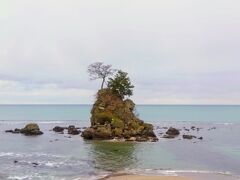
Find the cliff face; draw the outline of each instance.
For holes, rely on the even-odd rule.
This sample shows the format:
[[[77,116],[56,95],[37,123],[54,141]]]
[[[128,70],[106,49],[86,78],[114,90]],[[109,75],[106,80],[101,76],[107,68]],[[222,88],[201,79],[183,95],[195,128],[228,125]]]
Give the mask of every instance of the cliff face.
[[[95,104],[93,106],[91,113],[92,114],[91,119],[91,127],[85,130],[82,135],[86,139],[110,139],[117,138],[134,141],[156,141],[158,140],[156,136],[153,131],[153,125],[145,123],[137,117],[134,113],[135,105],[132,100],[128,99],[124,100],[120,97],[113,93],[108,89],[104,89],[98,91]]]

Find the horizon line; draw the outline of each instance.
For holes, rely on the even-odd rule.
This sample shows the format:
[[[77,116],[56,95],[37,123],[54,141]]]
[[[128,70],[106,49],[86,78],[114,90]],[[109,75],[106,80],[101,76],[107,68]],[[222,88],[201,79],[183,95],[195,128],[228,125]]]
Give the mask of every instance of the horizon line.
[[[240,106],[240,104],[146,104],[140,103],[135,105],[140,106],[146,106],[144,105],[153,106]],[[92,105],[95,103],[82,103],[84,104],[78,103],[57,103],[59,104],[53,103],[25,103],[27,104],[23,103],[0,103],[0,106],[9,105]]]

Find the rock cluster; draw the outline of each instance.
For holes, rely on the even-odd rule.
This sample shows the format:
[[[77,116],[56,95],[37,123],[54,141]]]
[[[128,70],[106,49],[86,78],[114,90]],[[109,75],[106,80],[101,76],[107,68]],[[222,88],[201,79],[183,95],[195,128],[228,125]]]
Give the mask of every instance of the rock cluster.
[[[168,128],[163,127],[162,129],[168,129],[162,137],[163,138],[172,139],[178,137],[180,134],[180,132],[182,129],[177,129],[172,127]],[[197,138],[196,136],[188,134],[183,134],[182,137],[184,139],[189,139],[187,140],[196,139],[203,140],[203,137],[201,137]],[[183,130],[187,131],[188,133],[191,129],[192,131],[196,130],[198,131],[202,128],[197,128],[194,126],[193,126],[189,129],[185,127],[183,127]],[[157,125],[157,129],[160,129],[159,125],[158,127]],[[163,134],[162,132],[158,134]]]
[[[120,139],[124,139],[130,141],[157,141],[158,139],[153,131],[153,127],[151,124],[145,123],[137,117],[134,113],[135,105],[132,100],[128,99],[124,100],[120,97],[113,93],[108,89],[102,89],[104,90],[99,90],[95,104],[93,106],[91,113],[91,126],[83,131],[82,136],[86,139],[99,139],[104,140],[117,138]]]
[[[73,135],[78,135],[82,132],[79,130],[81,128],[78,128],[72,125],[68,126],[70,127],[63,127],[57,126],[53,128],[53,131],[58,133],[62,133],[63,135],[65,128],[68,132],[68,134]]]
[[[40,129],[38,125],[34,123],[29,123],[31,124],[27,124],[24,128],[20,129],[17,129],[17,128],[13,130],[6,130],[5,132],[15,133],[19,133],[29,136],[38,135],[42,135],[43,133],[44,132],[40,131]]]

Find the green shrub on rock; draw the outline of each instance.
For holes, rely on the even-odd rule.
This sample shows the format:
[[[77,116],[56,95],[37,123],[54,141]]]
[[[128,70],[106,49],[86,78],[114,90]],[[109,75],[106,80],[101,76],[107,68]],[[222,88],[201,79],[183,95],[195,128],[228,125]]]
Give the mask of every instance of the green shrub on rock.
[[[110,123],[112,121],[113,117],[112,113],[108,112],[103,112],[95,114],[95,118],[97,119],[97,123],[101,124],[99,125],[104,125],[106,123]]]

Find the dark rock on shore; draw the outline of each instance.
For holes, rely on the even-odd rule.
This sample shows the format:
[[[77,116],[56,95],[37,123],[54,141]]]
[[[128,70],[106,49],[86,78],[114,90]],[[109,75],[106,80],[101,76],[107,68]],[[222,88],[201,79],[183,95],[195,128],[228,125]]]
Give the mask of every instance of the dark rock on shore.
[[[13,130],[7,130],[4,132],[9,133],[13,133],[17,134],[15,133],[20,133],[28,136],[41,135],[43,134],[42,130],[41,132],[38,125],[34,123],[29,123],[31,124],[27,124],[24,128],[20,129],[17,129],[17,128]]]
[[[191,139],[196,138],[196,136],[190,135],[183,135],[183,139]]]
[[[117,138],[128,140],[132,139],[131,140],[135,139],[137,141],[156,141],[157,138],[153,130],[153,126],[151,124],[145,123],[137,117],[134,113],[135,105],[133,101],[129,99],[125,100],[115,94],[109,89],[103,89],[98,92],[96,101],[91,111],[91,127],[84,130],[82,134],[83,138],[88,140],[95,139],[107,140]]]

